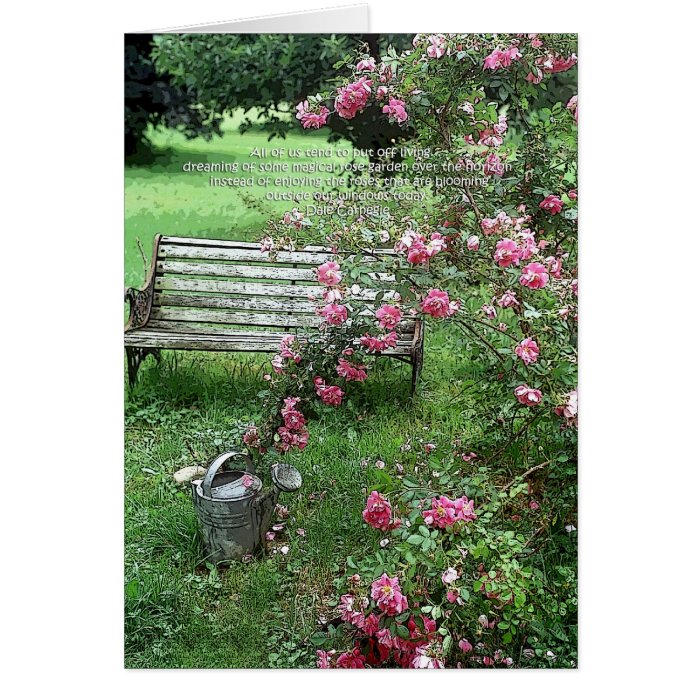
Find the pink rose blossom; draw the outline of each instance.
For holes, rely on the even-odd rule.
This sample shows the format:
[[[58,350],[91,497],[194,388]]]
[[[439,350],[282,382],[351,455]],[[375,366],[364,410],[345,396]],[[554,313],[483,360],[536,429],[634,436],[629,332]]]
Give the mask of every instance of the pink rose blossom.
[[[473,500],[468,500],[465,495],[454,500],[454,506],[457,519],[466,522],[470,522],[476,520],[477,517],[474,511],[474,504]]]
[[[493,258],[496,263],[502,267],[507,267],[511,265],[516,265],[519,263],[521,255],[521,249],[516,242],[508,238],[504,238],[497,243]]]
[[[551,53],[543,65],[546,72],[553,73],[551,74],[567,71],[577,63],[577,58],[576,54],[573,54],[567,58],[560,56],[551,56]]]
[[[390,578],[385,572],[380,578],[374,581],[371,585],[371,597],[376,601],[378,608],[390,616],[398,615],[409,607],[406,598],[402,593],[398,581],[398,577]]]
[[[498,117],[498,122],[494,124],[493,129],[494,132],[502,137],[505,134],[508,128],[508,124],[506,115],[502,114]]]
[[[365,365],[357,364],[352,363],[344,359],[340,359],[336,367],[336,371],[339,377],[345,378],[348,381],[355,381],[362,382],[367,378],[366,367]]]
[[[523,229],[517,234],[520,241],[520,260],[527,260],[531,258],[534,253],[538,252],[539,248],[535,240],[534,234],[528,229]]]
[[[429,36],[428,39],[429,45],[426,50],[426,54],[429,58],[440,59],[446,52],[446,39],[443,34]]]
[[[335,102],[335,106],[339,116],[347,119],[351,119],[364,109],[371,92],[372,81],[363,76],[356,82],[343,87],[336,88],[338,93]]]
[[[460,578],[459,574],[457,572],[454,568],[450,567],[445,571],[444,571],[441,577],[442,581],[445,585],[449,585],[453,583]]]
[[[472,645],[467,639],[464,638],[459,641],[458,646],[463,653],[469,653],[473,650],[473,646]]]
[[[450,301],[448,294],[446,292],[436,289],[431,289],[423,300],[420,305],[421,310],[434,318],[442,318],[454,315],[460,308],[460,301]]]
[[[342,300],[343,295],[340,289],[334,288],[329,288],[323,291],[323,298],[326,303],[333,303]]]
[[[539,390],[523,384],[518,386],[514,391],[515,396],[520,403],[527,406],[536,406],[542,401],[542,392]]]
[[[444,662],[436,656],[429,655],[430,647],[426,644],[416,647],[413,658],[410,663],[410,668],[421,669],[439,669],[444,668]]]
[[[522,54],[518,51],[517,47],[513,46],[506,50],[496,49],[484,59],[484,69],[495,70],[509,67],[513,61],[522,58]]]
[[[336,262],[330,261],[325,263],[324,263],[317,268],[317,276],[318,282],[327,286],[331,286],[339,284],[342,278],[342,274],[340,271],[340,265]]]
[[[290,430],[295,431],[300,431],[305,424],[305,418],[302,413],[294,409],[290,410],[286,410],[282,409],[281,413],[283,417],[285,426]]]
[[[492,320],[496,318],[497,314],[496,309],[492,305],[484,304],[481,308],[482,312],[485,314],[488,319]]]
[[[291,334],[285,334],[282,338],[280,344],[280,351],[279,356],[283,359],[292,359],[297,365],[301,360],[302,358],[300,353],[294,349],[295,344],[297,344],[297,339],[295,335]]]
[[[561,277],[561,272],[563,265],[563,261],[561,258],[557,258],[553,256],[549,256],[544,260],[549,269],[550,274],[555,278],[558,279]]]
[[[320,312],[326,322],[332,325],[340,325],[346,321],[348,316],[347,310],[345,306],[332,303],[323,307]]]
[[[323,650],[317,650],[316,654],[317,656],[316,666],[320,669],[326,669],[331,668],[332,652],[327,652]]]
[[[366,507],[362,514],[363,520],[369,525],[384,532],[394,529],[399,525],[393,521],[390,502],[381,494],[373,490],[367,500]]]
[[[389,628],[382,628],[377,631],[376,634],[377,641],[380,645],[391,648],[393,647],[393,639],[390,632]]]
[[[540,289],[545,287],[549,280],[549,276],[545,267],[545,266],[539,263],[530,263],[522,269],[522,273],[519,279],[521,285],[526,286],[532,289]]]
[[[571,97],[566,106],[568,110],[572,113],[575,123],[578,124],[578,94]]]
[[[540,506],[538,502],[534,500],[531,500],[529,504],[529,508],[532,510],[536,510],[540,508]]]
[[[370,57],[361,60],[356,67],[356,72],[370,72],[376,69],[376,63],[374,57]]]
[[[375,315],[379,322],[379,327],[388,330],[392,330],[397,327],[401,320],[402,316],[400,309],[384,303],[377,311]]]
[[[499,155],[495,152],[490,152],[485,159],[483,171],[485,175],[492,175],[498,177],[502,177],[505,171],[505,166],[500,159]]]
[[[276,448],[280,453],[285,453],[293,447],[303,450],[307,446],[309,437],[308,430],[304,427],[295,432],[285,426],[278,427],[277,434],[280,439],[276,444]]]
[[[384,105],[382,109],[383,113],[395,118],[398,123],[402,123],[408,120],[408,115],[405,108],[405,102],[402,100],[394,98],[390,98],[388,104]]]
[[[246,430],[242,438],[244,443],[251,449],[258,449],[261,453],[265,453],[267,449],[262,446],[261,439],[258,428],[254,425],[250,425]]]
[[[432,508],[421,513],[426,525],[433,526],[444,529],[459,521],[463,521],[467,522],[477,519],[473,509],[473,501],[467,500],[466,497],[461,497],[453,501],[446,496],[441,496],[438,498],[432,498]]]
[[[578,427],[578,420],[577,416],[578,412],[578,397],[577,390],[572,390],[566,397],[566,402],[564,405],[556,407],[554,410],[556,414],[566,419],[566,424],[569,426],[573,426]]]
[[[353,594],[345,594],[340,597],[339,610],[341,615],[341,619],[346,622],[352,622],[353,616],[356,611],[354,607],[355,601]]]
[[[525,338],[516,346],[514,351],[517,356],[523,361],[526,366],[537,361],[539,354],[539,348],[535,340],[529,338]]]
[[[324,106],[320,106],[317,113],[310,110],[308,101],[303,101],[298,104],[296,108],[297,110],[296,117],[301,123],[304,129],[313,128],[318,129],[326,124],[330,112],[328,108]]]
[[[342,403],[342,399],[344,395],[344,391],[340,387],[333,385],[326,385],[320,377],[316,377],[314,380],[316,387],[316,393],[323,403],[336,407]]]
[[[443,235],[438,232],[433,232],[429,241],[427,242],[426,247],[428,257],[432,257],[443,250],[447,249],[447,242],[443,236]]]
[[[551,194],[546,197],[540,202],[539,207],[548,213],[553,214],[557,214],[562,210],[563,204],[562,200],[558,196]]]
[[[468,250],[473,251],[478,251],[480,244],[480,238],[476,235],[471,235],[467,240],[467,246]]]
[[[538,66],[536,69],[536,73],[529,72],[527,76],[526,75],[526,80],[536,85],[540,83],[543,79],[544,75],[541,69]]]
[[[398,337],[395,331],[393,331],[387,334],[379,336],[372,336],[367,333],[360,338],[360,343],[369,353],[380,353],[385,351],[386,349],[396,347],[398,341]]]
[[[518,301],[514,293],[510,290],[506,290],[502,296],[497,300],[497,304],[502,308],[509,308],[514,307],[518,305]]]
[[[499,222],[497,219],[483,218],[480,223],[484,235],[493,235],[500,230]]]
[[[362,628],[365,634],[372,636],[376,634],[379,630],[379,618],[374,613],[370,613],[365,619]]]
[[[493,129],[487,129],[480,132],[480,135],[478,143],[479,145],[483,145],[489,147],[497,147],[501,146],[503,142],[503,138],[499,135],[495,133]]]
[[[355,648],[350,652],[345,652],[339,655],[336,664],[336,668],[365,668],[366,659],[362,654],[359,648]]]

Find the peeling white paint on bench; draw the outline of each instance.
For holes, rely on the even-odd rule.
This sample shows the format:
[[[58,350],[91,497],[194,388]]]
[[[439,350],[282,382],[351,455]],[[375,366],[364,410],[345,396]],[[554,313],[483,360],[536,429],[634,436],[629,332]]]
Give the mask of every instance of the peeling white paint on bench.
[[[283,335],[294,330],[301,338],[307,329],[317,328],[323,320],[317,313],[325,288],[317,283],[315,268],[322,263],[358,253],[337,253],[325,246],[309,246],[296,251],[261,252],[258,243],[226,240],[156,236],[151,272],[144,289],[126,291],[132,307],[125,334],[130,383],[135,381],[139,363],[146,354],[164,349],[251,352],[277,352]],[[423,329],[420,320],[409,318],[403,320],[398,329],[398,346],[381,353],[409,361],[413,366],[412,391],[422,364]],[[369,275],[382,286],[375,289],[361,289],[358,294],[346,294],[347,301],[367,305],[362,314],[373,314],[378,303],[393,299],[395,279],[381,270]],[[382,265],[378,259],[396,256],[394,250],[382,249],[360,257],[369,267]]]

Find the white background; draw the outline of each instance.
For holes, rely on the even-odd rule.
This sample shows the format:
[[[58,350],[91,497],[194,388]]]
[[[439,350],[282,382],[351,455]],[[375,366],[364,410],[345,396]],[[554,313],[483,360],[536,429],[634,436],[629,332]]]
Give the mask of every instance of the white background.
[[[698,61],[689,3],[442,2],[371,2],[371,31],[563,31],[580,33],[581,287],[580,671],[406,673],[135,671],[122,671],[122,416],[123,32],[320,7],[323,1],[196,2],[140,0],[115,3],[23,3],[4,10],[2,52],[2,227],[3,472],[3,656],[5,697],[156,698],[228,697],[264,691],[275,696],[387,697],[424,696],[547,698],[691,696],[698,659],[697,569],[698,303]]]

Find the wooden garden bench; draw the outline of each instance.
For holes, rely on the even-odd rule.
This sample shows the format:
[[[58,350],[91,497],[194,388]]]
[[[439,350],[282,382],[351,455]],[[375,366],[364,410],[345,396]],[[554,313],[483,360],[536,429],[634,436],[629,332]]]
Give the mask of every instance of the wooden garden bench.
[[[184,238],[156,235],[151,270],[143,289],[127,288],[124,299],[130,301],[130,312],[125,331],[125,345],[130,386],[135,383],[140,363],[150,353],[159,359],[160,349],[277,353],[284,333],[303,333],[304,328],[317,327],[323,319],[315,313],[319,303],[310,299],[310,294],[320,298],[322,289],[316,280],[315,267],[337,257],[327,248],[312,245],[294,252],[280,251],[273,257],[269,252],[261,252],[257,243],[212,239]],[[412,395],[422,367],[423,349],[423,323],[418,319],[410,318],[401,322],[398,345],[382,353],[412,365]],[[371,300],[377,296],[377,290],[363,290],[358,297]],[[393,250],[380,250],[377,255],[397,255]],[[385,286],[390,292],[391,280]]]

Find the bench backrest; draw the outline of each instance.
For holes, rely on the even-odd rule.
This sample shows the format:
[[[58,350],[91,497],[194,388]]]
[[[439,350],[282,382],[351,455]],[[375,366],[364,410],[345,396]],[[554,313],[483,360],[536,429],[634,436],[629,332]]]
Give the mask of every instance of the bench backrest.
[[[171,237],[161,236],[156,246],[153,272],[154,297],[148,326],[176,331],[226,335],[238,329],[296,332],[299,328],[319,326],[323,319],[316,314],[323,288],[316,280],[316,268],[323,263],[337,258],[329,248],[310,246],[294,252],[280,251],[275,256],[261,251],[257,243],[224,240]],[[415,331],[415,320],[409,318],[400,326],[401,339],[412,339]],[[376,290],[362,290],[357,298],[371,300],[377,296]],[[391,290],[392,280],[382,276],[383,288]],[[381,250],[378,255],[395,255],[393,250]]]

